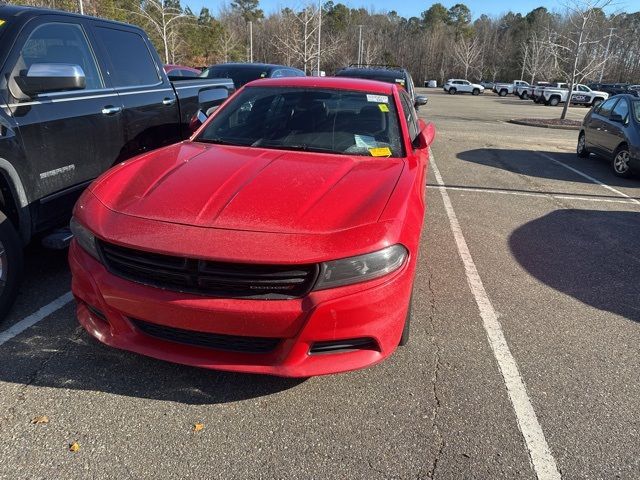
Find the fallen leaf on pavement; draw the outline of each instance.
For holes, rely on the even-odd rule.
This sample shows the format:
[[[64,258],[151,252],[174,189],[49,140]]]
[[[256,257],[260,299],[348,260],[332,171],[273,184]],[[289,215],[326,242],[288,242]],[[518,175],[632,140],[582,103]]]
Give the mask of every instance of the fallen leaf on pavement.
[[[39,416],[37,416],[32,419],[31,422],[33,424],[45,424],[49,423],[49,420],[47,416],[43,415]]]
[[[196,432],[200,431],[204,429],[204,424],[202,423],[195,423],[193,427],[193,431]]]
[[[74,452],[74,453],[79,451],[80,450],[80,446],[79,443],[75,442],[69,445],[69,451]]]

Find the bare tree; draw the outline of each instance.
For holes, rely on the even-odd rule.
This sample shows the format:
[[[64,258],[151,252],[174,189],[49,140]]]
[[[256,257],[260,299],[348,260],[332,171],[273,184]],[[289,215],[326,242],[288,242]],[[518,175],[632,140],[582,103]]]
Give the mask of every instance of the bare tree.
[[[606,62],[603,45],[607,37],[600,29],[596,28],[603,15],[603,9],[612,3],[612,0],[568,0],[565,4],[567,11],[568,27],[566,32],[552,36],[551,45],[552,51],[556,56],[556,62],[565,74],[568,84],[569,91],[560,118],[565,120],[575,84],[593,75]]]
[[[467,79],[469,75],[469,70],[475,67],[481,53],[479,42],[477,38],[470,39],[465,36],[461,36],[458,41],[454,45],[453,52],[456,63],[464,69],[464,78]]]

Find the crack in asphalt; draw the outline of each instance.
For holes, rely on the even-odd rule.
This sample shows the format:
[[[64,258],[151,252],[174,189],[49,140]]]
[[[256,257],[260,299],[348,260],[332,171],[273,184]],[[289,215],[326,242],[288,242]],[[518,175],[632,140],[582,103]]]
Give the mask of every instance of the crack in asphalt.
[[[429,294],[429,311],[428,316],[431,329],[431,338],[434,349],[435,363],[432,376],[432,389],[434,401],[434,405],[431,416],[432,430],[435,434],[438,442],[438,449],[431,465],[427,473],[427,478],[434,479],[439,461],[445,446],[445,442],[438,425],[438,415],[441,404],[437,388],[441,366],[440,353],[440,349],[436,337],[436,326],[435,322],[436,308],[436,301],[435,292],[433,286],[433,274],[430,272],[427,283]]]
[[[33,385],[52,359],[57,355],[65,355],[70,346],[78,340],[83,330],[81,326],[77,326],[73,332],[69,337],[61,349],[53,351],[52,353],[42,360],[38,366],[28,377],[26,382],[21,386],[14,402],[8,409],[6,414],[0,421],[0,428],[5,424],[13,417],[18,406],[26,401],[28,389]]]

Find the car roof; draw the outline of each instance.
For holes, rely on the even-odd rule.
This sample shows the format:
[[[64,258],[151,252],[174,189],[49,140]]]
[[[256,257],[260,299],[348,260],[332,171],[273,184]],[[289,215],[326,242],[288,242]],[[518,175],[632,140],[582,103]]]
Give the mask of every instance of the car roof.
[[[141,28],[134,25],[107,19],[95,17],[88,15],[81,15],[77,13],[54,9],[43,8],[41,7],[34,7],[11,5],[0,5],[0,14],[4,19],[15,18],[28,19],[43,15],[54,15],[54,14],[93,20],[124,26],[141,30]]]
[[[404,69],[399,67],[382,67],[346,67],[341,69],[336,73],[341,74],[358,74],[376,76],[387,76],[390,78],[394,77],[398,77],[398,75],[407,76],[408,72]]]
[[[342,90],[352,90],[389,95],[392,95],[395,89],[397,88],[395,84],[357,78],[345,77],[284,77],[280,78],[260,79],[247,83],[247,87],[257,86],[276,87],[293,87],[316,88],[324,88]]]
[[[214,68],[231,67],[238,68],[236,67],[245,68],[259,68],[264,69],[285,68],[289,69],[298,70],[297,68],[284,65],[274,64],[260,63],[238,62],[229,62],[227,63],[222,63],[210,65],[208,69]]]

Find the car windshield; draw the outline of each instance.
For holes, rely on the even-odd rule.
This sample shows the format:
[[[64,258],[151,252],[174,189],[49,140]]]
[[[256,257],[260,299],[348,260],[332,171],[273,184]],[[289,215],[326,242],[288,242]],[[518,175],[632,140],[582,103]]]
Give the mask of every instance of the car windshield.
[[[396,74],[368,72],[366,71],[358,72],[360,71],[346,71],[342,72],[338,72],[336,76],[345,77],[356,78],[360,78],[370,80],[378,81],[386,83],[397,84],[402,87],[406,87],[406,81],[403,74],[400,71]]]
[[[3,35],[4,31],[5,31],[8,24],[9,23],[5,20],[1,18],[0,19],[0,39]]]
[[[205,69],[200,75],[201,78],[230,78],[234,81],[234,86],[238,89],[247,83],[262,78],[268,77],[268,73],[267,69],[261,66],[245,65],[247,66],[230,66],[220,65]]]
[[[402,157],[403,152],[397,111],[393,97],[379,94],[342,90],[294,87],[247,87],[221,109],[195,141],[241,146],[381,157]]]

